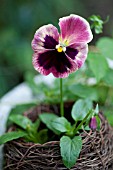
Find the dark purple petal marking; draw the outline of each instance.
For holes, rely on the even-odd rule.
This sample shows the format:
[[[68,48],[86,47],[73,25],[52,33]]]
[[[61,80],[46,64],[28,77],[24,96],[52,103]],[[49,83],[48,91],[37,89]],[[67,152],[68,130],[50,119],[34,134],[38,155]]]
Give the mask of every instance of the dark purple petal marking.
[[[66,49],[66,53],[70,58],[74,60],[77,54],[78,54],[78,50],[73,48],[67,47]]]
[[[64,53],[64,52],[59,53],[59,52],[56,51],[58,50],[51,50],[53,51],[48,51],[44,53],[40,54],[37,60],[38,63],[40,67],[42,67],[47,70],[48,70],[53,67],[55,68],[57,72],[64,73],[69,69],[73,68],[72,67],[72,64],[71,63],[67,57]]]
[[[81,68],[85,61],[87,57],[88,49],[88,45],[83,43],[76,43],[66,48],[66,53],[70,58],[76,62],[78,69]],[[72,48],[70,49],[72,50],[69,49],[69,54],[68,52],[68,48]]]
[[[59,40],[59,34],[57,28],[52,25],[53,24],[50,24],[43,26],[39,28],[36,32],[32,41],[32,48],[34,51],[35,52],[39,52],[39,50],[41,51],[42,49],[42,53],[45,49],[55,49],[55,45],[57,45]]]
[[[43,39],[45,40],[44,43],[44,48],[49,49],[55,49],[55,48],[58,43],[54,38],[48,35],[45,35],[47,36]]]
[[[52,53],[52,51],[49,51],[45,52],[41,54],[39,54],[39,58],[38,56],[37,61],[40,67],[44,67],[47,71],[48,70],[52,67],[52,58],[54,57]]]
[[[72,65],[65,54],[64,53],[64,52],[59,53],[59,52],[56,51],[56,57],[58,54],[58,58],[57,56],[54,62],[55,67],[58,72],[63,73],[67,72],[67,69],[71,69],[72,67]]]

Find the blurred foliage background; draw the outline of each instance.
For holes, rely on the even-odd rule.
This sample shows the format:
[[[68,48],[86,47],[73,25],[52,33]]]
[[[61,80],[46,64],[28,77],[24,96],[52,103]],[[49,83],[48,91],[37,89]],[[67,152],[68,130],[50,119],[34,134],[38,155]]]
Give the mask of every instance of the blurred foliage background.
[[[23,81],[26,73],[30,71],[34,74],[38,74],[34,70],[32,64],[32,56],[31,41],[36,30],[36,29],[45,24],[51,23],[58,27],[58,19],[63,16],[68,15],[72,13],[80,15],[86,18],[94,14],[100,15],[104,21],[109,14],[110,17],[109,22],[105,25],[103,33],[99,35],[95,35],[92,44],[94,44],[97,39],[102,36],[108,36],[113,37],[113,0],[98,0],[100,1],[94,0],[55,0],[24,0],[26,1],[20,0],[0,0],[0,97],[16,85]]]

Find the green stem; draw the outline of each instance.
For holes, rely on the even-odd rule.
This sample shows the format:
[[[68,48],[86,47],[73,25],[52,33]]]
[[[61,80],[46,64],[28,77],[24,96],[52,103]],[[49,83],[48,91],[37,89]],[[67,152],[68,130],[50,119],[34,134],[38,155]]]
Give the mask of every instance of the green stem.
[[[62,78],[60,78],[60,113],[63,118],[64,116],[64,109],[63,96],[63,89],[62,82]]]
[[[75,130],[77,125],[77,120],[73,126]]]
[[[83,120],[81,122],[77,127],[74,132],[74,136],[76,134],[79,129],[80,129],[83,124],[87,119],[91,113],[93,111],[91,110],[90,110]]]

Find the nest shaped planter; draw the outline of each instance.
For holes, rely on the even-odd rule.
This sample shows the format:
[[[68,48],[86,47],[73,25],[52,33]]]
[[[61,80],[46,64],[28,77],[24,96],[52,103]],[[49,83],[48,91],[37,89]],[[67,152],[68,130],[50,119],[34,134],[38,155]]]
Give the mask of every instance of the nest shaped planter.
[[[60,155],[60,150],[59,141],[50,141],[44,144],[25,143],[23,140],[19,139],[7,143],[5,146],[5,151],[6,165],[4,169],[5,170],[66,170],[67,168],[63,165],[61,156]],[[78,159],[76,163],[71,169],[72,170],[113,170],[113,129],[108,123],[103,114],[99,114],[99,115],[101,122],[101,127],[100,131],[91,131],[87,132],[85,131],[81,133],[81,134],[83,141],[83,146],[80,154]],[[24,113],[26,115],[33,121],[37,118],[38,114],[41,114],[43,112],[53,112],[57,114],[59,111],[57,105],[53,106],[41,105],[39,106],[31,109]],[[68,105],[66,105],[64,110],[68,110]]]

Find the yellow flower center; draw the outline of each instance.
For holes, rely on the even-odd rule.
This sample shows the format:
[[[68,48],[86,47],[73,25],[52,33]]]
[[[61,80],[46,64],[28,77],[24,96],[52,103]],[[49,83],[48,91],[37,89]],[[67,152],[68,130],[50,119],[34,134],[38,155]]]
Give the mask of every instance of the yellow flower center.
[[[56,44],[56,48],[58,52],[65,52],[66,51],[66,47],[61,46],[63,45],[58,44],[57,46]]]
[[[63,50],[63,48],[61,46],[57,48],[58,53],[59,52],[62,52]]]

